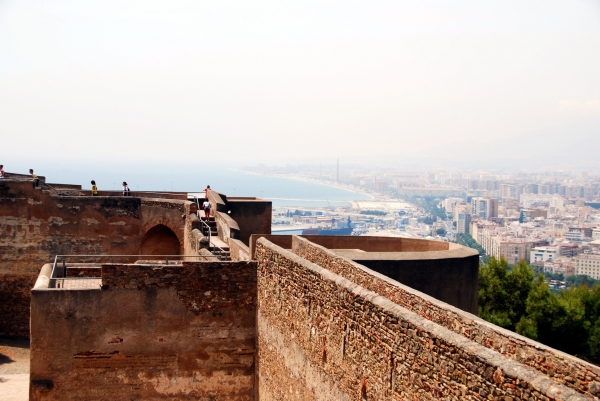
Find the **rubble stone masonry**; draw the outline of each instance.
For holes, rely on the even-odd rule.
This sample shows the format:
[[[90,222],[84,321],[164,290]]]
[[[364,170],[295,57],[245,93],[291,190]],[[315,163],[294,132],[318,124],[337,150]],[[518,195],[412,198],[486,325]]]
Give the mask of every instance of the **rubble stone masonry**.
[[[294,237],[292,249],[295,254],[382,296],[420,316],[501,354],[505,357],[530,367],[548,376],[557,383],[574,389],[581,393],[596,396],[600,395],[600,368],[584,361],[494,325],[479,318],[412,289],[354,262],[337,256],[329,250],[300,237]]]
[[[254,310],[256,301],[252,284],[256,282],[256,261],[244,261],[240,262],[184,262],[180,265],[144,265],[136,264],[102,265],[102,289],[132,289],[139,290],[169,288],[174,288],[181,302],[193,313],[208,312],[219,308],[232,310],[245,309]]]
[[[257,241],[255,254],[258,262],[258,382],[260,400],[421,400],[425,399],[472,400],[486,399],[507,401],[519,399],[536,400],[580,400],[588,397],[554,381],[545,375],[481,345],[330,271],[277,246],[263,238]]]
[[[29,274],[17,275],[0,276],[0,336],[7,336],[15,338],[29,338],[29,332],[30,292],[37,278],[37,275]]]
[[[4,303],[0,311],[0,336],[28,337],[29,308],[20,307],[30,303],[30,293],[22,287],[27,283],[32,283],[32,275],[37,275],[41,266],[54,260],[55,255],[66,255],[139,254],[144,235],[155,226],[164,225],[173,231],[180,244],[180,255],[189,251],[191,225],[187,219],[189,212],[189,202],[180,200],[127,197],[55,196],[47,190],[33,189],[30,181],[5,180],[0,180],[0,299],[10,300],[10,304]]]

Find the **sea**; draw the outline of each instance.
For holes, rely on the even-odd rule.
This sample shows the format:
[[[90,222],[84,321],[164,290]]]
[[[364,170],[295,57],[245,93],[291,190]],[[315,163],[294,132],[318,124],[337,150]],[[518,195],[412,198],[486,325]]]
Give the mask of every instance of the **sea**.
[[[211,185],[211,189],[224,193],[228,196],[250,196],[259,197],[271,200],[274,207],[286,206],[293,207],[307,207],[350,206],[349,201],[364,200],[372,200],[372,196],[367,194],[329,185],[278,176],[261,175],[230,169],[221,171],[210,179],[214,181]]]
[[[350,206],[349,201],[370,200],[374,198],[370,195],[334,186],[278,176],[260,175],[225,166],[214,166],[210,165],[185,167],[156,165],[141,167],[116,168],[110,165],[95,170],[85,166],[77,168],[62,168],[58,166],[47,166],[35,171],[40,175],[45,176],[48,183],[59,183],[80,184],[85,189],[91,188],[90,180],[94,179],[100,190],[122,190],[121,182],[126,181],[132,191],[178,191],[203,194],[203,189],[209,184],[212,189],[232,197],[259,197],[271,200],[274,207],[286,206],[291,207],[307,207]]]

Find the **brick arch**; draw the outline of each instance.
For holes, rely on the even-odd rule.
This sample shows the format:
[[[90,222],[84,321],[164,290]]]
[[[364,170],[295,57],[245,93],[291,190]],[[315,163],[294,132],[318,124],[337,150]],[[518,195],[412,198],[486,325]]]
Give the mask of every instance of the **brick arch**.
[[[145,224],[142,232],[144,233],[141,237],[139,247],[139,253],[142,254],[178,254],[182,255],[184,246],[183,237],[181,233],[181,227],[177,228],[173,226],[169,220],[165,219],[156,219]],[[175,247],[175,241],[177,241],[177,247]],[[164,250],[169,250],[169,252],[165,253]],[[174,252],[176,248],[178,252]]]

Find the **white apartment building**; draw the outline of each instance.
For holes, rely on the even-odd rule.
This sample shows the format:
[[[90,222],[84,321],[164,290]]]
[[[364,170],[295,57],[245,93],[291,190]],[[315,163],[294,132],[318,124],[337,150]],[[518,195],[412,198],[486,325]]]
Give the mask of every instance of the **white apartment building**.
[[[556,260],[551,260],[544,262],[543,272],[548,273],[555,273],[553,274],[562,273],[566,278],[575,274],[576,266],[575,262],[574,262],[569,259],[563,258],[559,258]]]
[[[454,221],[457,221],[460,214],[471,214],[471,205],[469,204],[456,204],[454,208]]]
[[[576,257],[576,270],[575,274],[580,275],[586,275],[592,277],[593,279],[600,280],[600,254],[581,254]]]
[[[497,223],[479,220],[477,221],[471,221],[469,233],[477,243],[483,246],[481,235],[486,231],[492,231],[499,227]]]
[[[478,232],[476,240],[484,249],[488,255],[498,259],[505,258],[509,264],[517,264],[522,260],[529,260],[531,256],[532,242],[525,239],[516,237],[512,234],[507,232],[503,229],[488,227],[485,228],[480,225],[472,224],[472,228],[476,228]]]
[[[515,198],[502,198],[502,204],[505,208],[510,209],[519,209],[519,200]]]
[[[441,203],[442,207],[445,209],[446,213],[455,213],[455,209],[456,205],[461,204],[464,202],[463,198],[451,197],[444,199]]]
[[[558,209],[563,209],[565,200],[564,198],[558,195],[552,194],[554,195],[528,194],[524,194],[520,195],[520,204],[525,208],[533,208],[538,207],[542,205],[553,208]]]
[[[497,258],[505,258],[509,264],[518,264],[521,260],[525,260],[530,256],[531,248],[531,243],[523,241],[507,239],[497,237],[491,239],[491,250],[488,254]]]
[[[530,255],[530,263],[542,261],[551,261],[554,259],[556,259],[559,254],[558,247],[540,246],[541,247],[536,247],[531,250]]]
[[[565,197],[568,198],[582,198],[583,196],[583,187],[578,185],[566,185],[565,188]]]
[[[551,186],[547,184],[542,184],[538,185],[538,194],[544,195],[547,194],[551,194]]]
[[[566,233],[565,234],[565,239],[569,241],[582,241],[584,237],[584,229],[579,227],[570,227],[568,232]]]
[[[500,187],[500,196],[503,198],[517,198],[518,200],[519,196],[523,193],[523,187],[522,185],[514,184],[501,184]]]

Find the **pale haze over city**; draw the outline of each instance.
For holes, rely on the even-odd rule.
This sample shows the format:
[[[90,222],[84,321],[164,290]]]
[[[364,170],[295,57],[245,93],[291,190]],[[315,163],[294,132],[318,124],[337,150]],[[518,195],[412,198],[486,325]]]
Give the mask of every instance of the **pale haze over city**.
[[[59,167],[76,165],[93,170],[123,165],[138,169],[209,163],[235,164],[355,161],[444,166],[499,168],[538,166],[596,169],[600,132],[600,4],[596,1],[544,1],[316,2],[126,2],[90,1],[82,2],[0,1],[0,84],[1,158],[6,170],[24,172],[34,165],[48,173]]]

